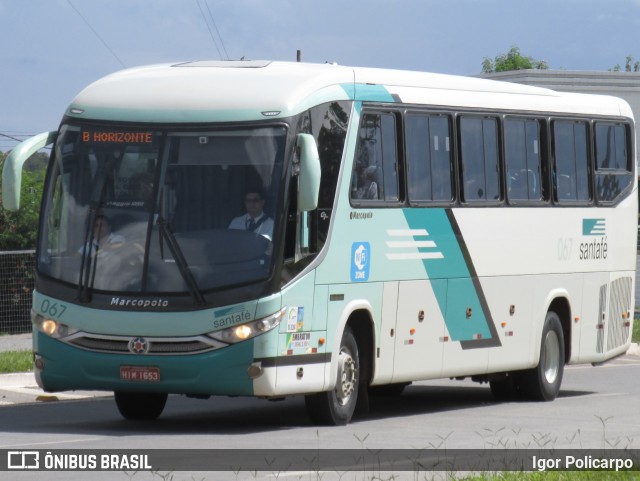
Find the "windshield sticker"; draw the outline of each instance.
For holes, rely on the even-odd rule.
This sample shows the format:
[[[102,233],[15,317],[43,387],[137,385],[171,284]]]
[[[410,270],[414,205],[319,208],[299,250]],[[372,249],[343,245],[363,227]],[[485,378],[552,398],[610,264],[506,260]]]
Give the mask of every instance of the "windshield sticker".
[[[287,318],[287,332],[297,332],[303,330],[304,311],[304,307],[293,306],[289,308]]]
[[[311,332],[297,332],[288,334],[287,339],[287,350],[298,349],[306,349],[310,347],[311,339]]]

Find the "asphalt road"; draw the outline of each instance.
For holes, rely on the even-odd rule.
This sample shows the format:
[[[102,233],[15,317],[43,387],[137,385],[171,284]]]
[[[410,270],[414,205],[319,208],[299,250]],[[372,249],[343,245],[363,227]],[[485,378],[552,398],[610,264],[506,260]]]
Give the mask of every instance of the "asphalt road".
[[[289,398],[279,403],[247,398],[216,398],[200,400],[171,395],[162,417],[154,422],[128,422],[121,418],[110,393],[82,392],[47,394],[36,388],[31,375],[1,376],[0,381],[0,450],[119,449],[294,449],[541,449],[640,449],[640,375],[640,351],[637,347],[625,356],[598,367],[584,366],[567,367],[560,396],[551,403],[514,402],[497,403],[486,386],[464,381],[441,380],[417,383],[407,388],[402,396],[372,399],[370,412],[356,418],[347,427],[315,427],[308,420],[302,398]],[[387,472],[355,473],[333,472],[177,472],[25,472],[0,473],[0,479],[33,480],[103,480],[171,480],[230,479],[234,480],[277,479],[367,480],[376,479],[446,479],[448,475]],[[30,349],[30,335],[0,336],[0,350]],[[640,282],[636,282],[636,303],[640,298]]]
[[[0,450],[57,449],[217,449],[296,449],[477,449],[510,448],[533,449],[640,448],[640,384],[634,381],[640,377],[640,356],[626,355],[600,367],[580,366],[566,368],[561,395],[551,403],[519,402],[497,403],[486,386],[464,381],[441,380],[417,383],[407,388],[402,396],[372,399],[370,413],[358,417],[347,427],[315,427],[307,418],[302,398],[291,398],[278,403],[248,398],[214,398],[202,401],[172,395],[161,418],[154,422],[128,422],[121,418],[111,397],[94,397],[71,400],[21,402],[0,406]],[[214,479],[319,479],[308,473],[205,472],[195,473],[179,472],[173,480]],[[115,472],[74,473],[56,472],[12,472],[11,479],[105,479],[126,480],[131,474]],[[326,473],[322,479],[375,479],[365,473]],[[134,479],[160,479],[169,473],[139,472]],[[417,479],[414,473],[386,473],[394,479]],[[1,395],[13,396],[12,388],[3,388]]]

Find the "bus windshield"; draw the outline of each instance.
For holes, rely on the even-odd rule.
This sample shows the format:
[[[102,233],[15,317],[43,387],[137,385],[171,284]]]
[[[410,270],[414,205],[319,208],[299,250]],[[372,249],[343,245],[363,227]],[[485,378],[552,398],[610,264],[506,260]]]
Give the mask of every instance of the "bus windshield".
[[[79,291],[193,293],[261,280],[269,276],[273,265],[271,245],[278,219],[276,203],[280,193],[287,128],[282,125],[234,129],[209,129],[194,131],[162,131],[155,128],[118,128],[96,125],[62,124],[53,154],[46,192],[37,266],[41,274],[78,286]]]

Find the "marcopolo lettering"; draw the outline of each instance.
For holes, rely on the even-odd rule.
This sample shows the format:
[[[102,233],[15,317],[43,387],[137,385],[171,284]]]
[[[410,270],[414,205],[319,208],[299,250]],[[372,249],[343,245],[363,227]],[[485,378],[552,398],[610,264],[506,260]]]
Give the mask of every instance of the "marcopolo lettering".
[[[112,297],[110,305],[112,306],[123,307],[151,308],[165,307],[169,307],[169,300],[160,298],[156,299],[144,299],[128,298]]]
[[[373,212],[363,212],[354,211],[350,212],[350,220],[358,220],[369,219],[373,218]]]

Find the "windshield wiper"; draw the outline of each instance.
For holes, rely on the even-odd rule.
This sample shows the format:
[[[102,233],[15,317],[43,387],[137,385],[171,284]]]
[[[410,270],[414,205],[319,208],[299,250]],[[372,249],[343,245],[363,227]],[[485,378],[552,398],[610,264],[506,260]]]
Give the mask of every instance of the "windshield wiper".
[[[98,204],[89,208],[86,221],[86,227],[82,249],[81,263],[78,284],[78,300],[81,302],[90,302],[91,298],[91,287],[94,283],[98,249],[97,245],[94,252],[95,231],[94,227],[100,206],[100,202]]]
[[[106,197],[108,183],[112,169],[115,163],[115,159],[111,159],[106,165],[103,171],[104,175],[98,198],[90,207],[87,216],[87,223],[84,238],[84,242],[78,284],[78,300],[81,302],[90,302],[93,287],[95,279],[98,254],[98,245],[94,250],[95,231],[94,227]]]
[[[157,221],[158,229],[160,236],[160,242],[162,246],[162,238],[164,238],[182,277],[185,282],[197,305],[205,305],[206,302],[192,273],[188,266],[187,261],[174,235],[165,219],[162,215],[159,215]]]

